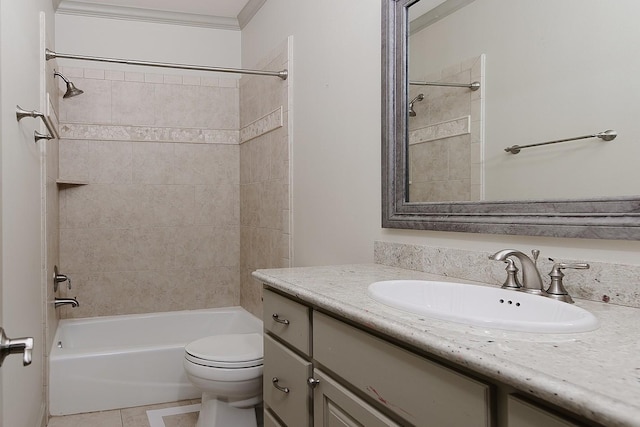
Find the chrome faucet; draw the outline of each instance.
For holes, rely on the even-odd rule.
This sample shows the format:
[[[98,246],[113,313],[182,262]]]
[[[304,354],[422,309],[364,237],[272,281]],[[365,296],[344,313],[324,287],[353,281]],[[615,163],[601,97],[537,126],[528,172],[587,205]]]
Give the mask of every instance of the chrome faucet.
[[[490,256],[488,259],[507,262],[508,257],[515,257],[520,261],[522,273],[522,287],[517,289],[520,291],[540,295],[546,295],[546,291],[544,289],[542,279],[536,264],[539,253],[539,250],[532,250],[532,258],[520,251],[512,249],[504,249]]]
[[[63,305],[70,305],[74,308],[79,306],[79,303],[76,298],[60,298],[56,297],[54,300],[55,309],[56,308]]]

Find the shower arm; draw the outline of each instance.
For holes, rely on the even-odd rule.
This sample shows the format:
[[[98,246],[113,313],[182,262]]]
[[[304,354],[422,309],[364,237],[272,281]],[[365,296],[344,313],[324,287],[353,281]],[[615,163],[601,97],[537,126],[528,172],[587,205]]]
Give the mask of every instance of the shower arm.
[[[225,68],[172,63],[153,62],[147,61],[110,58],[58,53],[54,52],[47,48],[45,51],[45,58],[47,61],[56,58],[91,61],[123,64],[130,65],[144,66],[166,68],[216,72],[242,74],[257,75],[272,76],[281,78],[282,80],[286,80],[288,76],[288,72],[286,69],[281,71],[268,71],[245,69]]]

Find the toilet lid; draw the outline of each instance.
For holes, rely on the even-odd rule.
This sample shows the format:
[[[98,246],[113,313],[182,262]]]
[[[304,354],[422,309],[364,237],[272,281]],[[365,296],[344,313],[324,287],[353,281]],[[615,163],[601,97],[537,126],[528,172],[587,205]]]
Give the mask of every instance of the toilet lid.
[[[243,334],[217,335],[203,338],[190,343],[184,348],[187,354],[187,358],[193,362],[207,366],[230,367],[243,367],[254,366],[262,364],[263,356],[263,339],[262,334],[254,333]]]

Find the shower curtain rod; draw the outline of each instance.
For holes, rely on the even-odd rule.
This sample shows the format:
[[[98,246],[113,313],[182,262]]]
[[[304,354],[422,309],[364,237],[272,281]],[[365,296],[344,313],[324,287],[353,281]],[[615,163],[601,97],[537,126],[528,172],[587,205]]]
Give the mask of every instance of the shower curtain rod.
[[[194,65],[169,63],[155,62],[98,57],[70,54],[57,53],[49,49],[45,49],[45,57],[47,61],[56,58],[102,62],[114,63],[143,66],[180,69],[217,72],[228,73],[243,74],[260,75],[278,77],[285,81],[289,75],[287,69],[280,71],[268,71],[245,69],[226,68]]]

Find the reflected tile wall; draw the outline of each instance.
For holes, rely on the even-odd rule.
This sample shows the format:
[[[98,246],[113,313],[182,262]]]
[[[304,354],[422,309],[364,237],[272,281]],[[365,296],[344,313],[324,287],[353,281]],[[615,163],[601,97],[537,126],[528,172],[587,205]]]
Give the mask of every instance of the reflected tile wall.
[[[409,172],[410,176],[409,199],[413,202],[465,201],[482,200],[482,171],[481,167],[484,88],[483,73],[484,56],[480,55],[445,68],[438,74],[416,79],[434,82],[467,83],[477,81],[481,82],[480,90],[474,91],[464,88],[410,85],[409,99],[413,99],[419,94],[424,94],[424,100],[414,102],[414,110],[417,116],[409,118]]]
[[[241,305],[257,316],[262,316],[262,286],[251,277],[251,272],[260,268],[290,267],[290,226],[289,163],[290,135],[288,129],[288,120],[291,109],[289,98],[289,80],[276,79],[253,76],[244,76],[240,81],[240,216],[241,230],[240,237]],[[288,41],[275,49],[253,68],[275,70],[290,69],[289,45]]]
[[[80,308],[59,308],[62,317],[84,317],[193,309],[240,305],[240,201],[239,92],[237,79],[170,76],[66,67],[63,71],[85,92],[82,96],[60,100],[61,131],[59,179],[85,182],[89,185],[64,186],[59,196],[60,269],[72,278],[73,289],[61,289],[61,295],[78,297]]]

